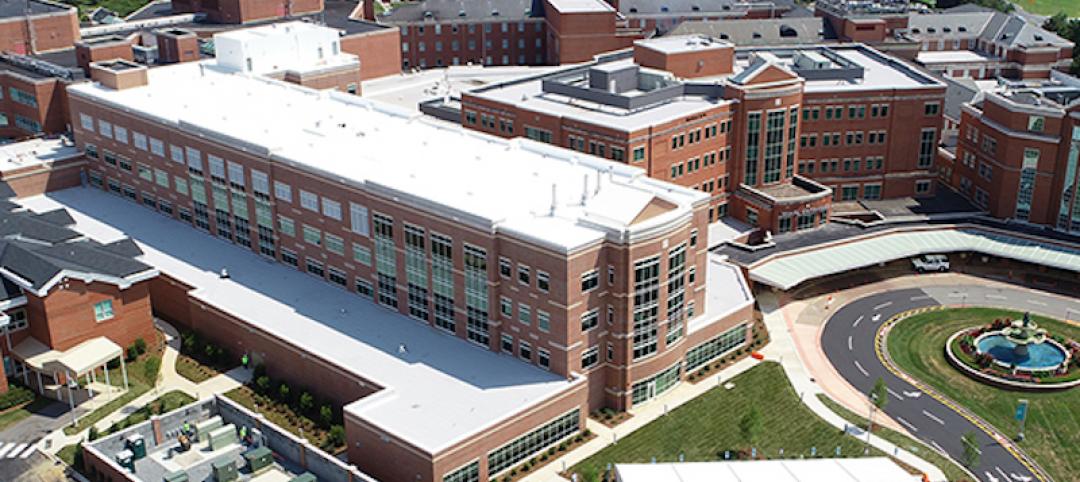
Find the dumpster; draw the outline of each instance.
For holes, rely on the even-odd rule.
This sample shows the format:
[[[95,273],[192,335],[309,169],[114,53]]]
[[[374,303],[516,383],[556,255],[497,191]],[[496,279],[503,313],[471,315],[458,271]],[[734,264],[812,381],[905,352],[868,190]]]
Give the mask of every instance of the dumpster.
[[[163,482],[189,482],[189,477],[187,473],[183,471],[176,471],[178,472],[167,473],[163,478]]]
[[[238,472],[236,466],[235,461],[231,459],[224,459],[213,462],[212,467],[212,472],[215,482],[231,482],[237,480],[238,476]]]
[[[147,451],[144,437],[141,434],[135,433],[128,436],[125,440],[125,447],[133,453],[133,460],[138,460],[145,457],[147,453]]]
[[[209,432],[208,437],[210,449],[216,451],[222,448],[238,442],[237,434],[235,425],[229,424]],[[203,440],[202,435],[199,440]]]
[[[118,452],[115,456],[116,462],[121,466],[131,471],[134,471],[134,460],[133,453],[129,450],[125,449]]]
[[[270,467],[273,463],[273,458],[271,450],[265,446],[249,450],[243,453],[243,457],[247,462],[249,468],[252,474],[256,474],[265,469]]]

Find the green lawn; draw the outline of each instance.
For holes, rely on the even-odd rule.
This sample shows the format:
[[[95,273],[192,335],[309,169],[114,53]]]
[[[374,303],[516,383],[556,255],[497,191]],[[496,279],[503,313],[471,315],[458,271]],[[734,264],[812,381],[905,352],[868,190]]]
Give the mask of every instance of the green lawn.
[[[950,459],[941,455],[928,447],[896,431],[878,425],[874,432],[874,434],[908,451],[938,467],[945,475],[950,482],[971,482],[972,480],[968,473]],[[867,419],[850,411],[824,394],[819,394],[818,398],[835,413],[865,431],[868,423]]]
[[[1076,0],[1014,0],[1013,2],[1027,11],[1044,15],[1052,15],[1062,11],[1071,17],[1080,17],[1080,3]]]
[[[778,363],[766,362],[733,379],[734,389],[715,388],[645,426],[573,467],[571,471],[576,472],[587,482],[598,480],[608,463],[650,462],[654,456],[657,462],[677,461],[681,452],[687,461],[721,460],[725,451],[748,451],[749,447],[740,430],[740,422],[754,405],[763,416],[759,440],[753,445],[766,457],[775,458],[782,447],[786,458],[811,455],[811,447],[816,447],[818,456],[834,456],[836,447],[841,447],[841,455],[862,455],[865,444],[820,419],[801,403]],[[882,456],[881,452],[873,451],[871,455]]]
[[[195,383],[200,383],[220,374],[221,372],[214,368],[204,364],[186,355],[179,355],[176,361],[175,368],[178,374],[187,379]]]
[[[99,435],[104,436],[142,422],[150,418],[151,414],[159,414],[166,413],[189,404],[195,401],[193,397],[183,392],[174,390],[164,394],[148,404],[132,413],[123,419],[113,424]]]
[[[1080,472],[1080,388],[1050,393],[1021,393],[994,388],[971,379],[954,369],[945,359],[944,345],[949,336],[962,329],[990,322],[995,318],[1005,317],[1014,318],[1022,316],[1020,312],[982,308],[965,308],[930,312],[914,316],[899,323],[891,332],[888,341],[890,354],[898,365],[909,374],[929,384],[949,397],[975,412],[1006,434],[1014,434],[1017,430],[1017,423],[1013,418],[1018,399],[1025,398],[1031,403],[1022,447],[1056,480],[1074,480],[1072,476]],[[1080,339],[1080,328],[1039,316],[1033,316],[1034,321],[1054,335],[1059,333],[1074,339]]]
[[[46,398],[41,397],[37,397],[34,401],[27,405],[20,408],[16,409],[0,414],[0,431],[1,431],[30,416],[34,411],[39,410],[50,404],[52,401]]]

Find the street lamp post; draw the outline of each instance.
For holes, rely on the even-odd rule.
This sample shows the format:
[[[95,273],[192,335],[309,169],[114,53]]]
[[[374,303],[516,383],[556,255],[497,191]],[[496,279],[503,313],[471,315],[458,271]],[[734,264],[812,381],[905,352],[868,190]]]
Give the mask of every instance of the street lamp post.
[[[867,427],[866,446],[867,444],[866,450],[868,454],[870,447],[870,439],[872,431],[873,422],[873,418],[876,406],[877,394],[872,392],[870,395],[870,405],[869,422]]]

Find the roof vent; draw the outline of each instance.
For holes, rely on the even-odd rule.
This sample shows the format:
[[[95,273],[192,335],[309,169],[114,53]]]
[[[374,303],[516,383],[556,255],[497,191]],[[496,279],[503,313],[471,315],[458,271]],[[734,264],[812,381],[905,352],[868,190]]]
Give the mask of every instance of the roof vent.
[[[1034,40],[1037,41],[1042,41],[1044,40],[1043,36],[1039,35],[1034,35]]]
[[[691,10],[695,12],[699,12],[701,10],[699,5],[692,5],[691,8]]]
[[[927,29],[927,33],[933,34],[936,33],[936,29],[932,27],[928,28]]]
[[[952,31],[951,27],[943,27],[942,30],[945,33],[949,33]]]
[[[752,38],[756,39],[760,39],[762,36],[760,33],[756,32],[755,31],[752,35]]]
[[[433,17],[433,13],[430,11],[425,11],[423,15],[425,19],[432,19]]]
[[[921,32],[919,28],[914,28],[910,31],[912,31],[912,33],[917,34],[921,33]]]
[[[466,16],[466,12],[464,9],[460,9],[462,10],[459,10],[458,15],[460,17],[464,17]]]
[[[638,9],[635,7],[630,7],[629,12],[632,13],[638,13]]]
[[[730,38],[728,34],[724,33],[720,33],[719,36],[719,38],[723,40],[727,40]]]
[[[669,12],[669,7],[665,6],[661,6],[660,11],[663,12]]]
[[[957,29],[960,32],[966,32],[967,30],[968,29],[964,26],[958,26]]]
[[[491,13],[492,16],[499,16],[499,11],[497,9],[493,9]]]
[[[780,37],[790,38],[793,37],[797,37],[798,35],[797,31],[792,27],[788,25],[781,25],[779,28],[779,33]]]

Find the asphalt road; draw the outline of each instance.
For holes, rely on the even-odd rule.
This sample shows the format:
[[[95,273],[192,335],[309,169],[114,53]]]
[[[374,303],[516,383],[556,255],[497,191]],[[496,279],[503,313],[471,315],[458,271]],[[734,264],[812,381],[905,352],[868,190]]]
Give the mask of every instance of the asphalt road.
[[[1059,318],[1080,318],[1080,301],[1070,300],[1023,288],[998,289],[975,286],[943,286],[891,291],[860,299],[837,309],[828,322],[822,334],[822,345],[827,358],[849,383],[863,393],[869,393],[878,378],[883,378],[889,389],[890,399],[884,411],[919,439],[950,454],[956,460],[962,460],[963,449],[960,436],[972,430],[978,434],[982,453],[979,466],[973,471],[981,482],[1018,482],[1038,480],[1025,466],[1000,444],[961,415],[888,371],[875,354],[874,339],[878,328],[893,315],[915,308],[937,305],[963,305],[988,306],[1031,311]]]

